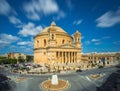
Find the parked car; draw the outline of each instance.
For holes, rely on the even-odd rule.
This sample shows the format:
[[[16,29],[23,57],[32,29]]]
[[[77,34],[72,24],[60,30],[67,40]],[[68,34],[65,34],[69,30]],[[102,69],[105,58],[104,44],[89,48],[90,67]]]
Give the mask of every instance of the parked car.
[[[77,72],[82,72],[82,70],[80,69],[78,70],[75,71]]]
[[[102,66],[97,67],[100,69],[104,67]]]

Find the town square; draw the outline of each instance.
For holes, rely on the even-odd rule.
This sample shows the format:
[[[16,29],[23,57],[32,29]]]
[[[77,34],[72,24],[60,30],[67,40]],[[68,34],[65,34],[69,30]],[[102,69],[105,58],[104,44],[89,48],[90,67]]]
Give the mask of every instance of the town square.
[[[120,35],[120,0],[108,0],[104,1],[98,0],[45,0],[1,0],[0,3],[0,65],[0,91],[120,91]]]

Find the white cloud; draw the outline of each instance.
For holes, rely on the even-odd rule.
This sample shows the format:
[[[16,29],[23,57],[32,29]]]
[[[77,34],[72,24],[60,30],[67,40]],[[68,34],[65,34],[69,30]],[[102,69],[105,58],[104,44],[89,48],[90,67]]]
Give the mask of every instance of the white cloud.
[[[10,48],[6,51],[11,52],[18,52],[26,54],[30,54],[33,53],[33,48],[34,47],[30,46],[29,47],[25,45],[25,46],[18,45],[20,46],[15,45],[11,45],[7,47]]]
[[[11,9],[10,5],[5,1],[7,0],[1,0],[0,3],[0,14],[6,15],[10,13]]]
[[[26,45],[31,46],[33,46],[33,42],[31,41],[20,41],[22,42],[18,42],[17,44],[22,46]]]
[[[16,13],[11,7],[8,3],[8,2],[5,1],[7,0],[0,0],[0,14],[2,15],[6,15],[6,16],[11,13],[17,14]]]
[[[24,46],[20,46],[21,49],[25,49],[27,47]]]
[[[16,36],[14,36],[10,34],[0,34],[0,46],[5,46],[17,41],[18,40],[20,39]]]
[[[107,12],[101,16],[97,19],[96,18],[97,26],[98,27],[104,27],[102,28],[107,27],[111,27],[119,23],[120,23],[120,7],[118,10],[114,12],[112,11]]]
[[[33,36],[37,34],[44,29],[43,28],[42,26],[36,26],[32,23],[30,21],[27,25],[23,25],[22,29],[20,30],[18,34],[19,34],[25,37],[30,35]]]
[[[21,20],[20,20],[14,16],[10,16],[9,19],[10,22],[14,24],[21,24],[22,23]]]
[[[27,17],[30,19],[35,20],[39,20],[41,15],[44,14],[44,15],[48,15],[53,13],[57,13],[59,10],[57,3],[56,4],[55,0],[32,0],[31,2],[27,3],[24,4],[23,7],[27,14]]]
[[[31,53],[33,54],[33,47],[21,46],[19,46],[21,52],[28,54],[32,54]]]
[[[75,25],[80,25],[81,24],[83,20],[76,20],[72,23]]]
[[[90,41],[95,42],[101,41],[98,39],[93,39]]]
[[[60,19],[65,17],[66,15],[63,11],[59,11],[56,17],[53,18],[56,20],[60,20]]]
[[[101,40],[99,39],[92,39],[91,42],[92,42],[96,45],[100,45],[101,44]]]
[[[13,24],[22,24],[22,23],[19,19],[14,16],[17,15],[16,11],[12,8],[6,0],[0,0],[0,15],[6,15],[4,16],[8,17],[9,21]],[[10,16],[11,15],[13,16]]]

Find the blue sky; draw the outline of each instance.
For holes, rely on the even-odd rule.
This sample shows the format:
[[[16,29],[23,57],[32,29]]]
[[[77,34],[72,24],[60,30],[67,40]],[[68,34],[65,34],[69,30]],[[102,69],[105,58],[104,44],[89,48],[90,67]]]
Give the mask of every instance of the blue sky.
[[[33,36],[34,36],[47,26],[49,26],[52,21],[55,21],[57,25],[61,27],[67,32],[71,35],[77,30],[81,31],[82,37],[82,51],[83,53],[94,52],[119,52],[120,50],[120,0],[0,0],[0,54],[4,54],[10,52],[21,52],[27,54],[33,54]]]

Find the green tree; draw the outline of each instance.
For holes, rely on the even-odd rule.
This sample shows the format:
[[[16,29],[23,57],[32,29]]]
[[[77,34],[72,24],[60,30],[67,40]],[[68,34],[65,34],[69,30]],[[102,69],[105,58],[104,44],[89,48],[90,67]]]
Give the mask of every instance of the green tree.
[[[29,55],[26,56],[26,61],[29,62],[33,61],[33,56]]]
[[[17,59],[13,58],[15,59],[10,59],[10,63],[12,64],[16,64],[17,63]]]
[[[25,59],[21,56],[18,57],[18,62],[21,63],[25,62]]]
[[[1,57],[0,55],[0,64],[9,64],[9,61],[7,57]]]

